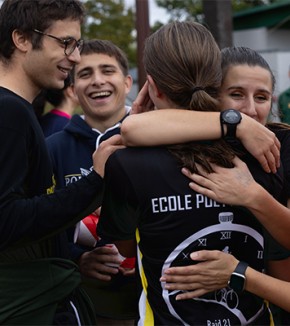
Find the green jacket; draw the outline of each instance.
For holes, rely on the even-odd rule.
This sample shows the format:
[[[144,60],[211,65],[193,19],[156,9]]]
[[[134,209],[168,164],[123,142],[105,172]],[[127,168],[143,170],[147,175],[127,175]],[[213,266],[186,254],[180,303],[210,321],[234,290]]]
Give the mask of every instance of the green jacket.
[[[283,122],[289,124],[290,124],[290,87],[280,94],[280,95],[278,99],[278,104],[281,116],[281,122]]]
[[[63,259],[48,258],[31,261],[4,263],[0,263],[0,324],[9,325],[51,325],[55,314],[58,303],[73,293],[73,301],[79,312],[86,312],[81,318],[82,324],[87,325],[95,324],[95,316],[89,300],[85,293],[77,287],[81,281],[80,274],[77,267],[72,261]]]

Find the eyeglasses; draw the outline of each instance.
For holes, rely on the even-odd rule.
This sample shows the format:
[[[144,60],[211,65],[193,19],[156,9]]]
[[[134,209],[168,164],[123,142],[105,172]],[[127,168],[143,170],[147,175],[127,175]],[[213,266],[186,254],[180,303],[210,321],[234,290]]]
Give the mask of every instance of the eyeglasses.
[[[64,54],[67,56],[71,55],[74,51],[77,47],[79,51],[81,51],[83,46],[83,40],[78,40],[78,41],[72,37],[71,37],[64,39],[59,38],[50,34],[45,33],[36,29],[32,30],[37,33],[42,35],[47,36],[56,40],[63,45],[64,45]]]

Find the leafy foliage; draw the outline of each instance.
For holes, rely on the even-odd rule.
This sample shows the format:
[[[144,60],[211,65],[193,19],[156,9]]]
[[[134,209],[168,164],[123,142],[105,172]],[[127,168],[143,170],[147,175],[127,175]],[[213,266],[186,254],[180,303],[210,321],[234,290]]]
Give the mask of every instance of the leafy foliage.
[[[130,63],[132,65],[136,64],[136,37],[134,36],[135,24],[135,14],[132,8],[126,8],[125,5],[124,0],[85,0],[84,4],[87,12],[86,17],[86,21],[83,28],[82,34],[84,39],[92,39],[94,38],[111,40],[115,44],[121,48],[127,55]]]
[[[199,22],[203,22],[203,11],[202,0],[155,0],[158,6],[164,8],[168,11],[171,20],[179,19],[183,20],[188,19],[192,19]],[[278,2],[282,0],[231,0],[233,12],[236,12],[247,9],[262,5],[265,5]]]

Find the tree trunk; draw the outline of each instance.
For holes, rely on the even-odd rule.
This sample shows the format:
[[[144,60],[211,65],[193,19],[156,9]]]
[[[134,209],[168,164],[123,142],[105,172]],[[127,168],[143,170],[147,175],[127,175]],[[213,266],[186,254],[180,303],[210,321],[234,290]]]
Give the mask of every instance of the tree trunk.
[[[213,35],[217,43],[221,49],[227,47],[232,46],[233,43],[232,38],[232,31],[233,27],[232,18],[232,11],[231,0],[203,0],[203,9],[205,17],[205,21],[206,25],[209,29]]]

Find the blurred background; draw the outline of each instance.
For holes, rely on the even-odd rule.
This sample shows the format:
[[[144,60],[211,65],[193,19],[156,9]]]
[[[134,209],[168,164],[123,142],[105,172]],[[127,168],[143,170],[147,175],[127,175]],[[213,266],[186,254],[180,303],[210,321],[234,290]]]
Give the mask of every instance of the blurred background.
[[[161,26],[171,20],[194,20],[206,25],[212,32],[220,48],[233,45],[240,46],[247,46],[261,53],[269,63],[275,75],[277,81],[274,99],[284,90],[290,86],[290,82],[288,74],[290,63],[290,0],[87,0],[83,0],[87,10],[87,18],[83,30],[83,38],[93,38],[110,39],[126,52],[130,61],[131,73],[134,79],[134,86],[128,97],[128,102],[132,101],[143,84],[146,77],[143,70],[142,59],[142,48],[145,38]]]
[[[146,77],[143,69],[142,56],[144,39],[162,25],[172,20],[191,20],[199,22],[207,26],[214,36],[220,48],[234,45],[239,46],[247,46],[259,52],[269,63],[276,77],[276,87],[274,99],[284,90],[290,87],[290,80],[288,75],[290,64],[290,0],[81,0],[85,5],[87,13],[81,36],[85,39],[98,38],[111,40],[125,51],[129,59],[130,65],[130,72],[134,79],[134,85],[128,97],[128,104],[132,102],[145,81]]]

